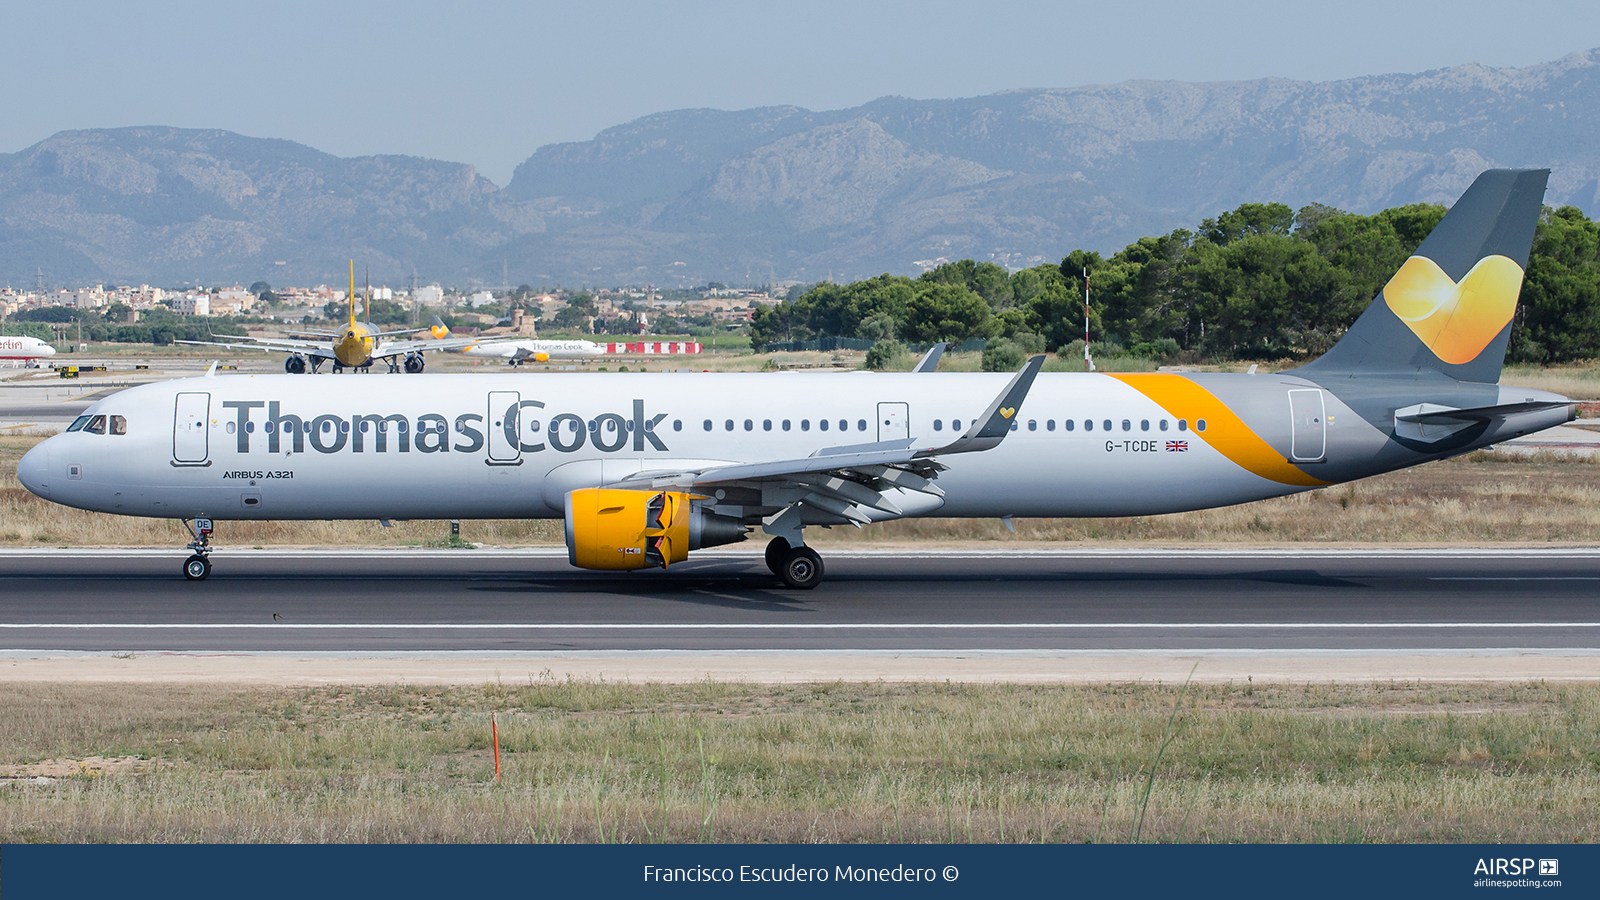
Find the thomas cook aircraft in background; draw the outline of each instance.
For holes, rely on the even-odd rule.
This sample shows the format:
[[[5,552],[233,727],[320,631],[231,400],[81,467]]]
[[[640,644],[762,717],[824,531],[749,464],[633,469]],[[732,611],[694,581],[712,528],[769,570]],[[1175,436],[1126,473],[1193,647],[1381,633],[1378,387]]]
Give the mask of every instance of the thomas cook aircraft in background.
[[[38,338],[23,336],[0,336],[0,361],[7,361],[36,367],[38,359],[47,358],[55,355],[56,351],[50,344]]]
[[[290,333],[315,338],[311,340],[244,337],[250,343],[183,341],[177,343],[288,353],[284,370],[290,374],[316,373],[324,362],[332,361],[335,374],[347,368],[365,372],[378,360],[387,361],[390,372],[422,373],[425,368],[424,351],[453,349],[470,345],[474,341],[466,338],[448,338],[448,331],[435,317],[435,325],[427,339],[384,341],[386,337],[413,333],[416,329],[381,332],[373,323],[357,321],[352,260],[350,281],[348,322],[340,332],[303,331]]]
[[[1038,374],[1044,357],[1034,357],[1016,374],[553,374],[533,381],[510,375],[433,375],[388,382],[216,374],[135,387],[97,402],[64,433],[38,444],[19,463],[20,482],[40,497],[91,511],[185,519],[562,518],[571,564],[599,571],[675,566],[696,549],[740,541],[758,524],[769,536],[766,563],[791,588],[813,588],[823,578],[823,561],[803,540],[809,526],[860,525],[903,517],[1122,516],[1171,513],[1281,496],[1449,457],[1570,421],[1574,403],[1557,394],[1497,384],[1549,170],[1496,170],[1481,175],[1333,349],[1308,365],[1275,374]],[[202,527],[183,570],[193,580],[210,573],[208,527]]]
[[[481,338],[449,351],[470,357],[507,359],[516,366],[528,361],[544,362],[554,359],[584,359],[602,357],[607,349],[598,343],[576,339],[496,338]],[[432,324],[432,336],[441,340],[449,338],[449,328],[435,315]]]

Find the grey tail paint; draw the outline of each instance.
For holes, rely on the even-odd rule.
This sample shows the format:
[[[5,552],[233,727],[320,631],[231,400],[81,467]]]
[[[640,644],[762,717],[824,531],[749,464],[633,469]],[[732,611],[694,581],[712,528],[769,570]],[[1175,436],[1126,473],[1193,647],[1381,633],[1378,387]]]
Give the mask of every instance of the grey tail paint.
[[[1550,170],[1500,170],[1482,172],[1406,263],[1409,268],[1419,257],[1433,264],[1458,285],[1482,261],[1495,256],[1507,258],[1525,272]],[[1398,292],[1396,275],[1347,332],[1324,356],[1293,372],[1318,382],[1363,375],[1385,375],[1413,378],[1442,374],[1459,382],[1491,384],[1499,380],[1511,327],[1510,318],[1473,357],[1452,362],[1444,360],[1387,303],[1385,292]],[[1446,315],[1445,327],[1461,327],[1462,312]]]

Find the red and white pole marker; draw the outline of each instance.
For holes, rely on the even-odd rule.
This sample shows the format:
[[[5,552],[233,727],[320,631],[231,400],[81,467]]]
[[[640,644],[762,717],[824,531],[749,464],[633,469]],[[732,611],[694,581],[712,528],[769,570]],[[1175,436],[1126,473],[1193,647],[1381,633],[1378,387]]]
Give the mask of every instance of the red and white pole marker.
[[[497,723],[493,712],[491,715],[491,724],[493,740],[495,775],[495,780],[498,784],[500,780],[500,758],[498,738]]]

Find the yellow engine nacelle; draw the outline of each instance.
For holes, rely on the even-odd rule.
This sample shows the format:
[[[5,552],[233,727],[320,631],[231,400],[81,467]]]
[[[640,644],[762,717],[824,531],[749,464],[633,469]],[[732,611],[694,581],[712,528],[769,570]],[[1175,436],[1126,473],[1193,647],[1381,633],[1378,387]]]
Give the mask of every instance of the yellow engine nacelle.
[[[574,491],[566,495],[565,536],[571,564],[581,568],[603,570],[630,570],[658,566],[666,569],[670,564],[684,561],[692,550],[744,540],[746,527],[737,519],[708,512],[693,502],[707,498],[680,492],[594,488]]]

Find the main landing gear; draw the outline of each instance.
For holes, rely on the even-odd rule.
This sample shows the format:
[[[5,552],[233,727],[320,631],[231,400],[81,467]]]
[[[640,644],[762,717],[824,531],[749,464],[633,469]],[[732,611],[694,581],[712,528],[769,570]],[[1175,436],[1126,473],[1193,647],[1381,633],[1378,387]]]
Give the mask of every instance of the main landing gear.
[[[808,590],[814,588],[823,580],[824,568],[821,556],[807,546],[792,546],[787,538],[775,537],[769,543],[765,551],[765,561],[768,568],[790,588]]]
[[[212,520],[202,518],[194,520],[193,527],[188,519],[181,520],[194,539],[186,546],[194,553],[184,561],[183,570],[185,578],[190,581],[202,581],[209,577],[212,567],[209,557],[211,550],[209,539],[213,529]]]

